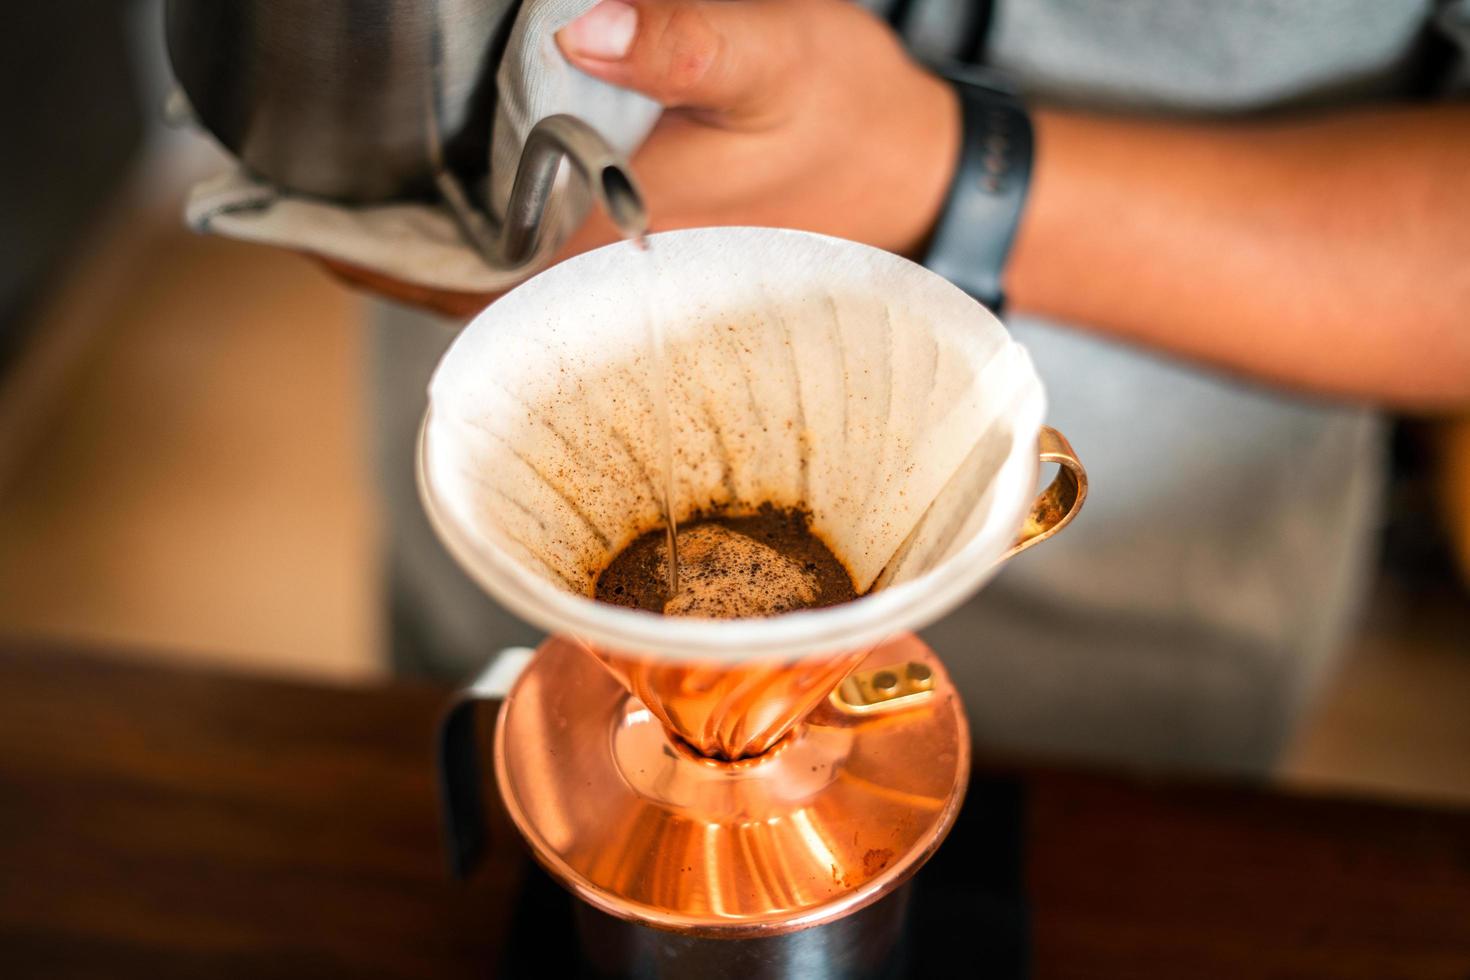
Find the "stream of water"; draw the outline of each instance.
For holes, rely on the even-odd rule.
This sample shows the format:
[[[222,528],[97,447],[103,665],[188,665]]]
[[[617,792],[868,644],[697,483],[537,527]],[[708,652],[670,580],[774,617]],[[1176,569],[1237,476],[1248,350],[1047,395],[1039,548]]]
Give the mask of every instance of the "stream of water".
[[[674,490],[674,469],[667,358],[663,324],[657,308],[655,287],[656,271],[651,248],[646,238],[640,235],[632,240],[644,256],[644,312],[647,345],[652,374],[651,381],[661,497],[660,504],[665,527],[668,558],[668,586],[670,598],[679,593],[679,565]]]

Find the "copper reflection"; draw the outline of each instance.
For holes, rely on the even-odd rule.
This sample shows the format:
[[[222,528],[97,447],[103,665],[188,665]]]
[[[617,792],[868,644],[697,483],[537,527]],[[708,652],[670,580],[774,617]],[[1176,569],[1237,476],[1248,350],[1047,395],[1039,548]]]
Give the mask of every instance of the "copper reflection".
[[[957,696],[932,652],[910,635],[861,656],[827,662],[807,676],[780,680],[766,668],[726,687],[685,667],[692,689],[722,691],[707,703],[734,705],[756,692],[781,691],[788,710],[815,690],[813,711],[768,753],[731,763],[703,757],[671,740],[662,716],[629,695],[574,642],[554,637],[541,648],[502,710],[496,749],[496,773],[508,810],[540,861],[578,895],[606,912],[655,926],[704,935],[734,937],[784,932],[825,922],[867,905],[901,884],[941,842],[961,802],[968,768],[969,738]],[[854,659],[862,669],[919,664],[932,672],[933,696],[889,713],[857,714],[824,699]],[[714,708],[691,715],[679,701],[686,726],[728,746],[749,746],[780,727],[770,720],[748,732],[688,723],[720,714]],[[675,673],[634,671],[661,699]]]
[[[755,664],[679,664],[587,647],[587,651],[600,660],[660,721],[703,755],[717,759],[734,760],[765,753],[826,697],[866,654],[867,650],[810,657],[787,663],[763,661]]]

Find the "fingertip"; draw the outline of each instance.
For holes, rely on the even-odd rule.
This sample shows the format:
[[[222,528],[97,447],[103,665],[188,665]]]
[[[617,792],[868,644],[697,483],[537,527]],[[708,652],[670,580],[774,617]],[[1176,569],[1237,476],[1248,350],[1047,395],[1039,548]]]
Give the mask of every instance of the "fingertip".
[[[558,46],[569,59],[595,69],[598,63],[617,62],[628,55],[637,33],[638,15],[637,8],[623,0],[603,0],[558,32],[556,38]]]

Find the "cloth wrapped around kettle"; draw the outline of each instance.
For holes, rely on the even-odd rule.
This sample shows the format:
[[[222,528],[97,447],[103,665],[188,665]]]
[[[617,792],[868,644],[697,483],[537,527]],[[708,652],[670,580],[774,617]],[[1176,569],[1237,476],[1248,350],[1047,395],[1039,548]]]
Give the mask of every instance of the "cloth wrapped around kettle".
[[[525,266],[539,267],[586,214],[590,198],[579,182],[567,179],[566,166],[548,204],[535,258],[505,269],[470,244],[451,210],[443,202],[407,201],[350,205],[282,189],[241,166],[195,186],[186,205],[185,220],[195,230],[310,252],[425,287],[468,292],[501,291],[525,277]],[[554,34],[595,4],[596,0],[525,0],[516,16],[495,74],[496,94],[488,178],[484,186],[467,189],[488,203],[492,221],[503,217],[527,135],[540,119],[567,113],[590,125],[616,151],[628,156],[639,146],[657,120],[660,106],[646,98],[579,73],[568,64],[555,45]],[[484,15],[509,14],[512,5],[486,0]],[[438,30],[453,33],[455,23],[444,23]]]

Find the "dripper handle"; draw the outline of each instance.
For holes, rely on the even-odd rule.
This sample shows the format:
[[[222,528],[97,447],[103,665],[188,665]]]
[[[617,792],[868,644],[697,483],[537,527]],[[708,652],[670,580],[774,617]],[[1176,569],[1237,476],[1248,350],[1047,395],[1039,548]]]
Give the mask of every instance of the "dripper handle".
[[[450,872],[457,879],[466,878],[478,863],[486,844],[486,824],[477,736],[477,709],[484,703],[492,703],[497,710],[534,654],[532,648],[512,647],[500,651],[490,659],[470,684],[457,692],[442,720],[438,732],[437,756],[442,824]]]
[[[1038,436],[1039,463],[1057,463],[1059,467],[1056,477],[1035,500],[1014,543],[1000,560],[1006,560],[1055,534],[1073,520],[1085,501],[1089,489],[1086,470],[1065,436],[1053,427],[1043,425]]]

